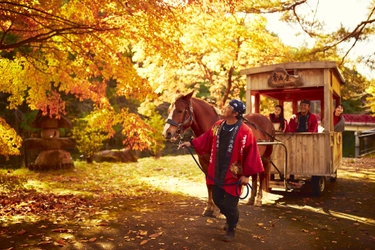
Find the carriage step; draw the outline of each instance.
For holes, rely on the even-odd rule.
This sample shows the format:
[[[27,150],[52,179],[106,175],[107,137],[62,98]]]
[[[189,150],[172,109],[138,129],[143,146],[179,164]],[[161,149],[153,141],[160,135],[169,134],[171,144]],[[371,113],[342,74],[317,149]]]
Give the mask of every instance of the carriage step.
[[[284,182],[285,181],[278,180],[280,181],[274,180],[269,182],[271,188],[272,187],[280,187],[278,188],[282,187],[285,187]]]

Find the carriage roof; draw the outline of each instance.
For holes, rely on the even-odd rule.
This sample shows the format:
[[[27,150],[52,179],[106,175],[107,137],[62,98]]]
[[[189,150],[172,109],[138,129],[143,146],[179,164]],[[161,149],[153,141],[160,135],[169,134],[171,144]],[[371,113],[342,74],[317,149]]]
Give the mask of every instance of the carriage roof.
[[[345,81],[339,70],[335,61],[317,61],[315,62],[292,62],[276,64],[250,68],[244,69],[240,71],[240,74],[248,76],[253,75],[265,73],[269,73],[273,72],[277,68],[284,68],[288,72],[292,71],[295,73],[299,71],[310,70],[325,69],[329,69],[338,79],[341,85],[345,84]]]

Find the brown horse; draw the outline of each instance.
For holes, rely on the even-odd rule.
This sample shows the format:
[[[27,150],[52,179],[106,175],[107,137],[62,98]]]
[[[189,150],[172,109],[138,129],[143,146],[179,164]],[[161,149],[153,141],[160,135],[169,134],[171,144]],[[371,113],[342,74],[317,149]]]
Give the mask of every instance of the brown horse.
[[[180,96],[170,105],[169,115],[164,128],[163,134],[164,138],[168,139],[173,142],[182,138],[184,132],[187,128],[191,127],[195,137],[199,136],[212,127],[212,126],[220,117],[213,106],[202,100],[192,97],[193,91],[185,96]],[[271,155],[273,148],[272,144],[265,146],[259,146],[259,152],[262,157],[262,161],[264,166],[265,172],[259,174],[260,185],[258,194],[257,181],[257,175],[252,175],[252,186],[251,195],[247,203],[250,205],[261,205],[263,193],[262,194],[262,189],[266,187],[266,182],[269,171],[269,158]],[[263,115],[255,113],[244,115],[244,121],[252,130],[258,141],[273,141],[275,133],[274,127],[271,121]],[[214,204],[212,198],[211,186],[207,184],[208,194],[208,198],[207,205],[203,213],[204,216],[213,216],[214,212]],[[210,154],[206,154],[204,155],[198,155],[200,164],[205,172],[207,171]],[[255,196],[258,199],[255,201]]]

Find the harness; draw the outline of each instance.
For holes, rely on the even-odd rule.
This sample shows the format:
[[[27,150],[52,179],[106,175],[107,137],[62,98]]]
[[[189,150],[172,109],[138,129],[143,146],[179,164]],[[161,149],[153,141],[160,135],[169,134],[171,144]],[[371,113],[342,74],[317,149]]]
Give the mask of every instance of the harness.
[[[183,100],[179,100],[188,105],[190,111],[189,118],[188,116],[185,120],[186,114],[185,112],[184,117],[184,119],[182,123],[178,123],[171,119],[167,119],[166,123],[167,123],[173,126],[176,126],[177,128],[176,132],[179,136],[181,138],[183,137],[183,133],[182,129],[186,124],[190,122],[192,123],[194,119],[193,116],[193,108],[190,102],[185,101]],[[184,110],[187,111],[188,109]]]

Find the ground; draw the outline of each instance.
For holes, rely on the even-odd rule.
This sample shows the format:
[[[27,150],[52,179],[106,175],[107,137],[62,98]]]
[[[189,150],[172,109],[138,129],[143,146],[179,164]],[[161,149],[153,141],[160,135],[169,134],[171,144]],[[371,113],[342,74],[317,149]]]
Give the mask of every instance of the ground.
[[[204,217],[200,216],[205,206],[205,188],[202,182],[197,183],[182,176],[161,180],[157,185],[167,185],[175,189],[173,193],[155,190],[136,197],[119,195],[114,195],[109,199],[80,200],[76,197],[73,201],[70,196],[66,196],[66,202],[61,202],[45,207],[46,213],[37,220],[24,221],[9,223],[4,219],[7,214],[17,215],[17,208],[7,206],[3,199],[1,203],[2,223],[0,229],[0,249],[208,249],[256,249],[260,250],[279,249],[283,250],[298,249],[375,249],[375,202],[373,194],[375,193],[375,159],[359,159],[344,158],[343,166],[339,169],[337,181],[333,183],[328,183],[327,192],[321,197],[312,196],[308,188],[295,192],[273,191],[267,194],[261,207],[244,205],[245,201],[239,202],[240,218],[235,241],[228,243],[222,242],[224,219]],[[153,175],[148,181],[157,182],[158,178]],[[58,206],[69,207],[61,211],[54,209]],[[40,215],[44,212],[38,210]]]

